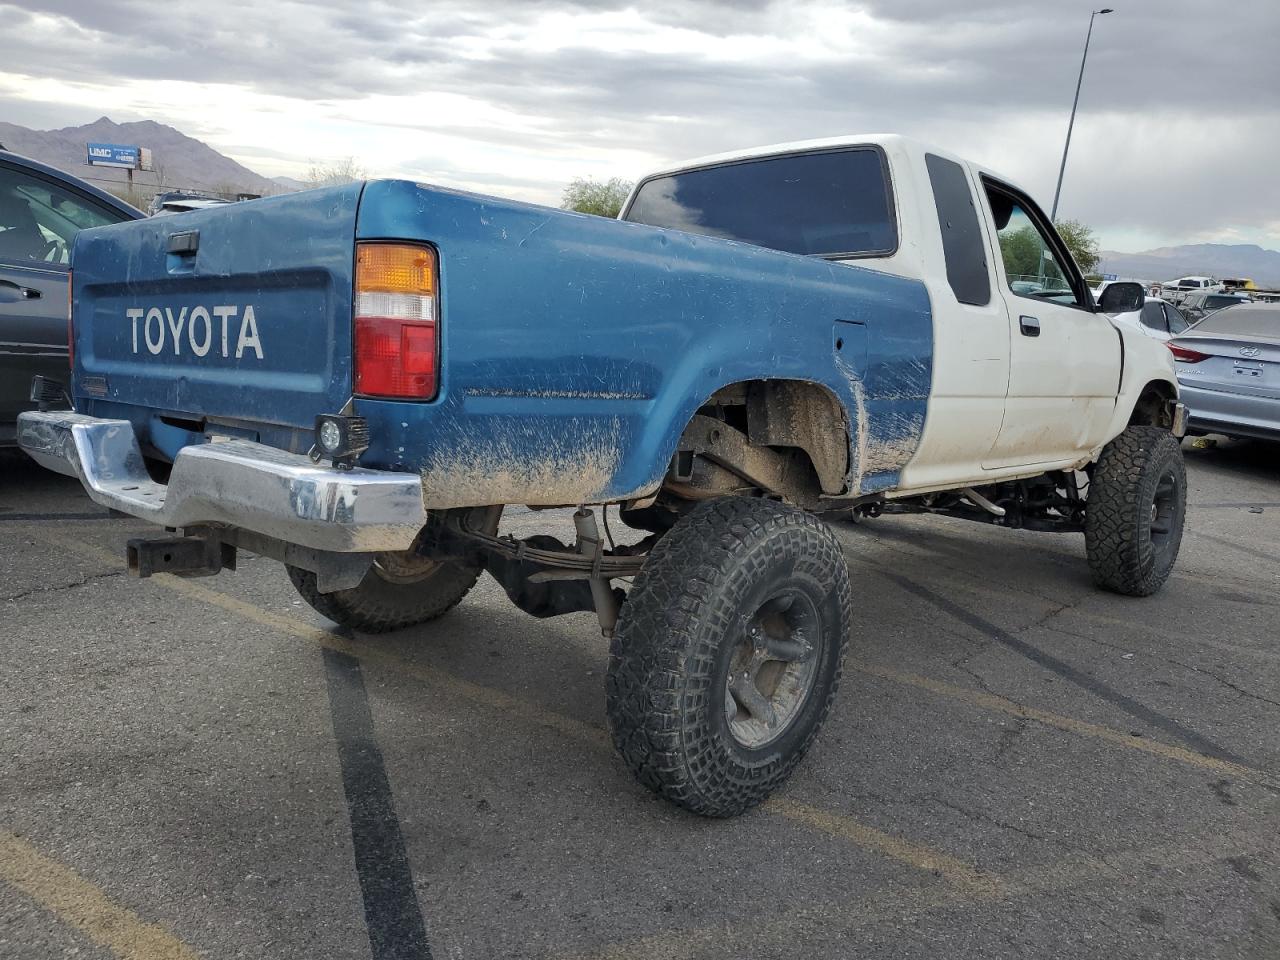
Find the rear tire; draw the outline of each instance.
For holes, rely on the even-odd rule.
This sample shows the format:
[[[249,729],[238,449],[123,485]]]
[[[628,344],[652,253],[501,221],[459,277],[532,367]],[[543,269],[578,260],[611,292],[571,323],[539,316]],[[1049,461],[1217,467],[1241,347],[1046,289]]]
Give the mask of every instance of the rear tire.
[[[360,584],[351,589],[322,593],[317,588],[317,579],[313,572],[286,565],[289,576],[302,598],[317,612],[343,626],[369,633],[381,633],[423,623],[438,618],[460,602],[476,583],[482,571],[480,567],[462,566],[451,562],[427,560],[410,554],[379,555]]]
[[[826,525],[806,512],[768,500],[728,497],[701,504],[682,517],[654,547],[623,606],[607,673],[607,710],[610,733],[617,750],[640,783],[689,811],[708,816],[729,817],[760,803],[792,773],[823,725],[836,693],[853,617],[848,570],[838,542]]]
[[[1086,508],[1085,536],[1088,561],[1095,583],[1104,589],[1129,596],[1148,596],[1158,591],[1168,578],[1178,555],[1185,520],[1186,476],[1180,442],[1165,428],[1137,424],[1129,427],[1105,447],[1092,474]]]

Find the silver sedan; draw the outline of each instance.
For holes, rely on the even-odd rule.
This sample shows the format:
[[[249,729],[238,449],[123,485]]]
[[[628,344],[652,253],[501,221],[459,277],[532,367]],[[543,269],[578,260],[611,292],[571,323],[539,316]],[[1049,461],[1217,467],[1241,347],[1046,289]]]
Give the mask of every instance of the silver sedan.
[[[1189,429],[1197,433],[1221,433],[1229,436],[1280,440],[1280,304],[1245,303],[1212,313],[1168,344],[1175,357],[1181,398],[1189,409]]]

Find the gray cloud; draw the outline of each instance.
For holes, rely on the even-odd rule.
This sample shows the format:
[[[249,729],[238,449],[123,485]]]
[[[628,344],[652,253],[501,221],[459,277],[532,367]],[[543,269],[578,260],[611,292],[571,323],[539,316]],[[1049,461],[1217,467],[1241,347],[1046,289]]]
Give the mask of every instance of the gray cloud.
[[[971,152],[992,165],[1007,166],[1043,198],[1051,192],[1089,11],[1088,5],[1000,0],[864,0],[846,7],[865,15],[866,28],[846,57],[824,52],[821,22],[810,51],[770,54],[771,45],[795,41],[796,7],[782,3],[535,0],[429,4],[368,0],[168,5],[161,25],[150,0],[19,0],[0,6],[6,29],[4,71],[82,82],[187,80],[231,84],[273,95],[335,104],[334,110],[358,119],[361,98],[425,90],[461,94],[540,120],[531,132],[454,125],[444,130],[406,117],[403,125],[536,152],[608,146],[677,158],[756,144],[866,130],[898,130]],[[1243,0],[1225,9],[1187,0],[1117,0],[1118,11],[1097,21],[1062,209],[1110,231],[1185,239],[1231,230],[1280,246],[1273,158],[1280,146],[1280,60],[1272,53],[1280,28],[1280,6],[1268,0]],[[567,32],[563,48],[548,52],[522,41],[532,25],[549,12],[637,14],[650,24],[705,38],[707,52],[726,37],[752,41],[762,52],[758,60],[725,61],[699,49],[641,53]],[[501,187],[531,182],[511,171],[474,171],[467,179]],[[423,158],[422,171],[458,171],[449,158]],[[40,17],[61,17],[57,31],[36,29]],[[467,56],[480,43],[485,55]]]

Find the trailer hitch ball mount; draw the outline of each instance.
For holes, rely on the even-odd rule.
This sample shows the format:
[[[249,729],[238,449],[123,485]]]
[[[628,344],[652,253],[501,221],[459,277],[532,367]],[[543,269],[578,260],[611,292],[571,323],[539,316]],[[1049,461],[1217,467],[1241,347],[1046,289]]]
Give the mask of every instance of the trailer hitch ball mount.
[[[143,579],[163,572],[185,577],[213,576],[225,569],[235,571],[237,547],[211,536],[196,535],[161,539],[130,539],[126,546],[128,574]]]

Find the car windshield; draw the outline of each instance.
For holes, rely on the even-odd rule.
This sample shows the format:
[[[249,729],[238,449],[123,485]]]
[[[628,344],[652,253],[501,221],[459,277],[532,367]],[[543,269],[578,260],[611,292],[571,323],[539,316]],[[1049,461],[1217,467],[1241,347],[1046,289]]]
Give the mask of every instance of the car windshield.
[[[876,150],[861,148],[751,160],[656,177],[642,184],[624,218],[629,221],[740,241],[799,254],[831,257],[888,254],[897,247],[896,227],[882,155]]]

